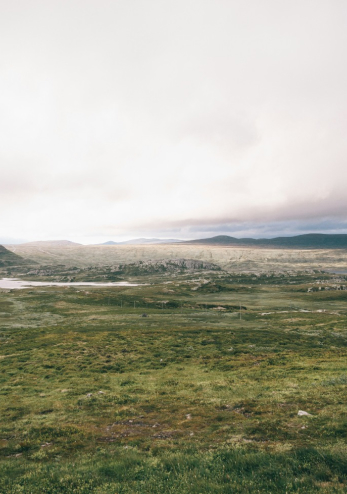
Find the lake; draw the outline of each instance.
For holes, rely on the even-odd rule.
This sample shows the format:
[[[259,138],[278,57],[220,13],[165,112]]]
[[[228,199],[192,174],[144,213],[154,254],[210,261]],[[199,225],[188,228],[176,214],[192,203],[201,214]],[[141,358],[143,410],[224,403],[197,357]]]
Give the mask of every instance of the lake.
[[[86,286],[101,287],[124,286],[139,286],[140,284],[124,282],[111,282],[107,283],[89,282],[52,282],[46,281],[42,282],[36,281],[28,281],[16,279],[8,278],[0,279],[0,288],[7,289],[22,289],[30,287],[44,287],[55,286],[59,287],[64,286]]]

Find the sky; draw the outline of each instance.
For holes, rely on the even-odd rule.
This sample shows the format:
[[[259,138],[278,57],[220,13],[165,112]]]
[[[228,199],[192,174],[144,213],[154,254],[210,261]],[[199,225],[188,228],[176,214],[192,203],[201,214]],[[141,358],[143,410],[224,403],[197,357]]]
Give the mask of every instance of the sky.
[[[347,45],[347,2],[342,0],[95,0],[0,0],[0,242],[61,239],[90,243],[139,237],[198,238],[221,234],[261,237],[313,232],[347,233],[347,67],[345,50]]]

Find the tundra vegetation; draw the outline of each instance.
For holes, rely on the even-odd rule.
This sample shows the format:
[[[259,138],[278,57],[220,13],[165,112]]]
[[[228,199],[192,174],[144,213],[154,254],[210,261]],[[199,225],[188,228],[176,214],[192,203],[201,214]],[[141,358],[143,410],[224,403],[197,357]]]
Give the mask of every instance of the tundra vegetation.
[[[347,251],[293,251],[176,245],[166,246],[59,247],[46,250],[19,246],[10,249],[26,260],[9,256],[1,265],[0,277],[18,277],[29,280],[62,281],[136,281],[139,286],[85,287],[40,287],[0,291],[0,394],[0,492],[15,494],[73,493],[80,494],[181,493],[345,493],[347,489],[347,412],[346,399],[347,371],[347,275],[329,273],[346,269]]]

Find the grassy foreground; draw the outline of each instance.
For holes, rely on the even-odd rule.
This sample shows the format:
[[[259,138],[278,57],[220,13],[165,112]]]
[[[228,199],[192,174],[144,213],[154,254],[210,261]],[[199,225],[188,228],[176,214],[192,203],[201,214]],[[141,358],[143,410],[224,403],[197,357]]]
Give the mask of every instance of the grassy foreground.
[[[208,273],[201,276],[153,276],[141,280],[150,284],[136,287],[88,288],[34,288],[0,293],[0,382],[0,492],[4,494],[83,493],[111,494],[126,493],[345,493],[347,489],[347,412],[346,399],[347,371],[347,291],[337,290],[328,275],[322,281],[332,289],[317,291],[319,275],[265,278]],[[298,410],[306,411],[309,416],[298,416]]]

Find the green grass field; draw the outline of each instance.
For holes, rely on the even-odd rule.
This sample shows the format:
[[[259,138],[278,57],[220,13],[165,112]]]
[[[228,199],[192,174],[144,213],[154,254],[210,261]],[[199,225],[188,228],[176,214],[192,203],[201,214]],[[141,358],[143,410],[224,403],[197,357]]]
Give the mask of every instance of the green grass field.
[[[333,276],[320,273],[298,273],[294,275],[260,276],[219,272],[178,272],[134,277],[130,280],[148,284],[135,287],[85,288],[42,287],[0,292],[0,394],[0,490],[1,494],[86,493],[108,494],[129,493],[345,493],[347,489],[347,415],[346,396],[347,374],[347,291],[337,289]],[[298,410],[307,411],[311,416],[298,416]],[[323,290],[308,292],[308,288],[321,286]]]

